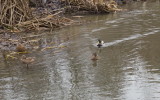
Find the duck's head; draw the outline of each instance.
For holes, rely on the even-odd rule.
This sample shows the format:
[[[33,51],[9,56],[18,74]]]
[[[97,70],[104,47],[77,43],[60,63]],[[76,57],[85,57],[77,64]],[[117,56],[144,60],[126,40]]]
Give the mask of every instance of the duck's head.
[[[25,59],[27,57],[24,55],[22,55],[21,59]]]
[[[98,39],[98,43],[103,44],[105,42],[100,39]]]
[[[99,38],[98,41],[100,44],[102,42]]]

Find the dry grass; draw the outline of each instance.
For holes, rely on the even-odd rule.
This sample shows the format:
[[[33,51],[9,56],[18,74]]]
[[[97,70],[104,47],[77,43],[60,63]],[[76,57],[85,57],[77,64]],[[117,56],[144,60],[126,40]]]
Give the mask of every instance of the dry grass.
[[[20,28],[30,30],[35,30],[48,29],[57,28],[62,26],[69,25],[74,22],[73,20],[63,17],[58,16],[58,14],[61,12],[57,12],[57,13],[50,15],[47,16],[43,18],[37,18],[39,19],[34,18],[33,20],[29,20],[29,21],[22,22],[16,25]]]
[[[29,0],[0,0],[0,26],[2,26],[8,29],[11,29],[12,32],[17,32],[25,30],[38,30],[46,28],[53,28],[63,26],[67,24],[71,24],[69,23],[73,21],[66,18],[59,17],[58,14],[61,12],[57,12],[54,14],[48,13],[50,14],[45,14],[45,16],[40,16],[40,17],[36,15],[33,18],[32,11],[29,6]],[[40,12],[38,13],[42,13],[44,12]]]
[[[64,4],[68,5],[67,10],[68,12],[85,11],[97,13],[104,13],[113,12],[121,10],[121,9],[118,8],[117,3],[113,0],[61,0],[61,2],[66,3]]]
[[[0,0],[0,25],[2,25],[8,28],[13,28],[15,24],[16,25],[18,23],[25,21],[31,18],[32,18],[32,14],[31,14],[29,6],[28,7],[29,1],[27,0]]]
[[[48,13],[50,14],[44,14],[47,16],[35,17],[37,16],[36,14],[33,18],[32,11],[29,7],[29,0],[0,0],[0,26],[7,27],[5,28],[10,29],[14,31],[16,29],[18,32],[21,29],[38,30],[41,28],[53,28],[62,26],[67,25],[73,22],[72,20],[58,16],[58,14],[62,12],[62,10],[56,10],[54,14]],[[65,4],[65,5],[64,9],[69,12],[71,13],[75,11],[86,11],[96,13],[105,13],[117,11],[121,10],[119,9],[118,8],[116,2],[112,0],[107,1],[101,0],[60,0],[61,4]]]

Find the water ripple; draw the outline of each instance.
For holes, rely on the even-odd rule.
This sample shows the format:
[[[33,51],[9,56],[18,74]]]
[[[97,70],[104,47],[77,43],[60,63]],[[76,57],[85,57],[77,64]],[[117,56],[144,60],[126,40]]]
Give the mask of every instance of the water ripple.
[[[90,32],[95,32],[100,31],[108,28],[104,27],[101,27],[101,28],[94,29]]]
[[[112,42],[104,43],[104,46],[102,47],[106,47],[115,45],[120,43],[123,42],[130,40],[136,39],[147,36],[153,34],[155,34],[160,31],[160,30],[154,30],[154,31],[143,34],[138,34],[132,35],[128,37],[120,39],[121,40],[116,40]],[[96,44],[95,45],[96,47]]]

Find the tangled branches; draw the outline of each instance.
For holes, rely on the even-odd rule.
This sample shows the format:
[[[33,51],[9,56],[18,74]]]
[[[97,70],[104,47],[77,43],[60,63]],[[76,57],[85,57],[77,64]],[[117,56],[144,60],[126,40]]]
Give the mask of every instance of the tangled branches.
[[[106,13],[118,11],[122,10],[118,8],[117,3],[113,0],[61,0],[61,2],[66,3],[64,4],[69,5],[66,10],[66,12],[70,12],[68,13],[72,12],[83,11],[87,11],[93,13]]]
[[[1,28],[1,27],[13,30],[14,32],[14,29],[19,29],[21,32],[21,29],[38,30],[36,29],[45,28],[53,28],[63,26],[67,24],[69,24],[73,22],[73,20],[70,20],[66,18],[60,17],[58,16],[59,12],[63,12],[65,8],[65,12],[73,13],[75,12],[86,11],[94,13],[105,13],[117,11],[119,10],[115,1],[111,0],[103,1],[105,0],[56,0],[58,1],[52,4],[54,4],[53,6],[57,4],[58,5],[64,5],[62,10],[62,8],[61,8],[57,10],[56,8],[54,11],[55,13],[44,14],[47,16],[43,16],[37,17],[38,14],[34,15],[32,12],[32,11],[29,6],[29,0],[0,0],[0,30]],[[44,13],[45,13],[45,11],[41,12]]]
[[[33,30],[40,30],[40,28],[53,28],[63,26],[67,24],[71,24],[69,23],[73,21],[66,18],[60,17],[57,15],[60,13],[56,13],[52,15],[50,12],[50,14],[46,14],[46,16],[42,16],[34,15],[32,11],[29,6],[29,0],[0,0],[0,28],[2,27],[8,29],[10,29],[12,31],[16,31]],[[46,13],[44,12],[38,12],[41,13]]]
[[[19,23],[27,20],[31,18],[32,18],[32,16],[29,6],[28,7],[29,1],[27,0],[0,0],[0,25],[4,26],[8,28],[13,28],[14,26],[15,25]]]
[[[63,26],[69,25],[74,22],[73,20],[63,17],[58,16],[59,13],[61,13],[61,12],[57,12],[57,13],[50,15],[47,16],[43,18],[39,18],[37,19],[35,18],[32,20],[27,21],[19,23],[19,24],[16,25],[20,28],[21,28],[29,30],[37,30],[46,29],[50,28],[48,29],[57,28]]]

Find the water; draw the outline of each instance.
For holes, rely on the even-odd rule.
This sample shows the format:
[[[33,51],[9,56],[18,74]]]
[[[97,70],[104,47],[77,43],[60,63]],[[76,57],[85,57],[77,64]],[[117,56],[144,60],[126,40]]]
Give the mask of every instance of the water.
[[[0,99],[3,100],[160,100],[160,55],[160,44],[159,46],[160,38],[160,22],[159,24],[160,16],[160,11],[159,13],[160,5],[159,0],[155,2],[137,3],[125,7],[129,9],[129,11],[125,12],[106,15],[97,15],[87,16],[83,19],[94,20],[93,22],[87,24],[63,28],[63,29],[54,31],[43,36],[43,41],[41,46],[41,50],[34,51],[28,56],[36,56],[36,62],[29,65],[29,69],[18,60],[13,60],[7,61],[1,58],[0,64]],[[98,49],[95,44],[99,38],[105,42],[103,48]],[[98,61],[91,61],[92,53],[97,52],[100,58]],[[43,49],[45,46],[52,47],[54,43],[55,48]],[[0,57],[3,58],[1,54]]]

